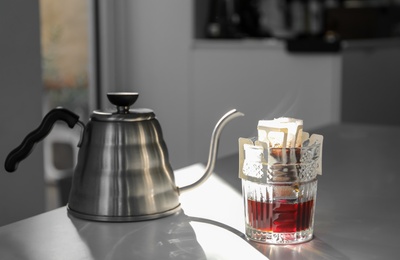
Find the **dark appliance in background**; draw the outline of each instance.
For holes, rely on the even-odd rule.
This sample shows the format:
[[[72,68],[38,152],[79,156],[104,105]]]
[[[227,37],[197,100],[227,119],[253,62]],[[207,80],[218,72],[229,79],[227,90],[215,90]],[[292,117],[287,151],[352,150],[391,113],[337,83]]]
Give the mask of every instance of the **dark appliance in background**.
[[[271,37],[270,30],[267,25],[263,21],[263,12],[265,12],[265,6],[261,5],[266,1],[260,0],[247,0],[249,1],[238,0],[237,5],[238,15],[240,23],[239,24],[239,28],[243,34],[243,35],[247,37],[262,38]]]
[[[207,38],[230,39],[242,38],[243,36],[240,30],[240,19],[238,15],[237,4],[237,0],[209,0],[208,18],[205,33]]]
[[[290,52],[336,52],[341,50],[342,46],[342,41],[347,40],[361,40],[385,38],[391,38],[400,37],[400,6],[397,4],[376,4],[380,2],[373,4],[365,4],[369,1],[364,2],[360,1],[356,6],[347,5],[345,0],[341,5],[331,6],[325,6],[323,10],[322,29],[321,33],[313,37],[298,37],[293,39],[289,39],[286,43],[287,50]],[[355,4],[357,1],[353,1]]]
[[[342,7],[336,8],[332,8],[325,10],[325,31],[328,33],[333,32],[342,39],[368,39],[379,38],[400,37],[400,5],[387,5],[385,6],[361,6],[354,8],[348,8]]]
[[[323,23],[323,1],[319,0],[209,0],[208,2],[206,27],[205,34],[207,38],[265,38],[272,37],[282,39],[290,39],[306,35],[318,35],[322,33]]]
[[[237,38],[273,38],[285,40],[288,52],[335,52],[341,50],[341,40],[400,37],[400,3],[393,1],[376,1],[316,0],[208,0],[206,27],[205,37],[217,39]]]

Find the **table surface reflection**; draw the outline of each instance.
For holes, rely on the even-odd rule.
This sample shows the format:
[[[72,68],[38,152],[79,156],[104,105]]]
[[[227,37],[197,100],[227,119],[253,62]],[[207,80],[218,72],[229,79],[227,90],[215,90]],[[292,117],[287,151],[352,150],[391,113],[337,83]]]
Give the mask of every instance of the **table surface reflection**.
[[[238,178],[238,164],[236,155],[223,158],[217,161],[215,172],[206,183],[194,190],[182,194],[180,198],[182,209],[177,214],[156,220],[125,223],[107,223],[81,220],[69,215],[64,207],[33,217],[0,228],[0,259],[195,259],[367,259],[397,259],[398,253],[400,226],[397,222],[400,216],[400,210],[396,206],[400,197],[397,187],[400,182],[399,170],[397,166],[400,154],[397,150],[400,145],[400,127],[350,124],[328,126],[312,131],[324,135],[323,164],[323,174],[319,179],[313,240],[304,244],[280,246],[269,245],[246,241],[244,234],[243,202],[241,195],[241,184]],[[200,177],[204,169],[203,164],[196,164],[179,170],[175,173],[178,187],[190,183]]]

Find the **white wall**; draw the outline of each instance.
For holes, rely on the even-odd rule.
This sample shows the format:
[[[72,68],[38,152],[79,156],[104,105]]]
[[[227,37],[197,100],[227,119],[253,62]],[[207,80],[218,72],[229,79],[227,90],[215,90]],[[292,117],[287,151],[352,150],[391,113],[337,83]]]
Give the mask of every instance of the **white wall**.
[[[112,37],[106,38],[106,46],[115,46],[102,54],[113,60],[106,65],[114,64],[112,76],[106,79],[111,90],[136,90],[141,94],[137,106],[153,108],[161,123],[169,150],[172,166],[178,168],[196,162],[204,162],[207,158],[209,140],[214,126],[220,116],[232,108],[242,109],[246,116],[228,124],[222,135],[220,146],[220,156],[234,153],[237,149],[237,137],[254,135],[258,119],[275,116],[296,116],[304,119],[307,129],[339,120],[339,109],[340,57],[333,55],[295,56],[287,54],[282,44],[274,47],[255,42],[251,44],[244,43],[198,44],[193,38],[193,2],[185,0],[122,0],[114,5],[113,12],[118,19],[108,19],[107,30]],[[294,107],[288,104],[294,102]]]
[[[188,91],[190,68],[189,52],[191,44],[191,6],[190,1],[184,0],[142,0],[133,2],[130,8],[130,25],[128,31],[130,45],[129,52],[129,60],[130,68],[128,81],[134,90],[140,93],[138,107],[148,107],[154,110],[161,124],[166,142],[169,149],[170,159],[174,168],[182,167],[190,158],[188,151],[190,136],[188,129],[189,107]]]
[[[0,5],[0,84],[1,88],[0,103],[0,114],[1,118],[0,131],[1,144],[0,157],[3,166],[7,155],[10,151],[20,144],[23,138],[40,123],[42,116],[41,106],[42,102],[42,93],[39,32],[39,16],[38,1],[10,0],[1,0]],[[42,145],[37,145],[33,153],[19,165],[17,172],[11,173],[6,173],[2,165],[0,172],[0,226],[44,212],[45,206],[44,192],[43,155]]]
[[[111,90],[128,91],[137,91],[140,95],[135,107],[145,107],[153,109],[161,124],[173,167],[178,168],[186,165],[190,157],[188,150],[190,136],[188,131],[189,107],[188,91],[190,68],[189,52],[192,40],[192,2],[185,0],[133,0],[103,1],[102,48],[103,67],[102,71],[103,81],[106,86],[103,92],[104,98],[107,91]],[[105,99],[104,104],[108,103]]]

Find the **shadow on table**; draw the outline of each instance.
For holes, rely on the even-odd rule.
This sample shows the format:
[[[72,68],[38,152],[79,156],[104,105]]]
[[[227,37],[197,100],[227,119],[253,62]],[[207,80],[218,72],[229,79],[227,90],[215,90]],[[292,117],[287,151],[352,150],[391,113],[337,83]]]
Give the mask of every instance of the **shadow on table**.
[[[68,215],[82,240],[86,244],[94,259],[198,259],[232,259],[231,257],[250,256],[254,259],[264,259],[263,255],[272,260],[277,259],[293,260],[310,259],[350,259],[344,255],[316,237],[311,242],[295,245],[270,245],[248,241],[245,235],[238,230],[220,222],[208,219],[185,215],[183,209],[174,215],[155,220],[135,222],[117,223],[86,221]]]
[[[241,238],[245,242],[252,246],[265,256],[266,256],[271,260],[277,259],[294,260],[308,259],[329,260],[335,259],[340,260],[351,260],[343,254],[315,236],[311,241],[304,243],[293,245],[271,245],[247,240],[246,236],[241,232],[229,226],[219,222],[207,219],[194,217],[188,217],[190,221],[207,223],[213,225],[218,226],[232,233]]]
[[[249,255],[252,259],[266,259],[262,254],[249,244],[244,234],[237,230],[229,226],[219,222],[208,219],[188,216],[181,210],[173,215],[155,220],[135,222],[118,223],[98,222],[81,220],[69,215],[69,217],[83,243],[84,243],[94,259],[189,259],[193,260],[218,259],[240,259]]]
[[[131,222],[121,223],[98,222],[81,220],[69,215],[70,218],[78,233],[91,252],[94,259],[195,259],[207,259],[203,249],[197,241],[195,232],[191,226],[188,217],[181,211],[171,216],[150,221]]]

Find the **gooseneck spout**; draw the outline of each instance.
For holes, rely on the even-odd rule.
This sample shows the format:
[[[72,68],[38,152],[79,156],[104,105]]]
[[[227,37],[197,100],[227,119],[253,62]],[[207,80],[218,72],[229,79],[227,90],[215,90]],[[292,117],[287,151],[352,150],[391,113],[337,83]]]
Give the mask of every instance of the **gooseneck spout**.
[[[230,121],[235,118],[240,116],[244,116],[244,114],[234,109],[226,113],[217,123],[214,128],[211,138],[209,153],[208,160],[205,172],[199,180],[189,185],[183,187],[179,187],[179,193],[185,192],[194,188],[204,183],[211,175],[214,169],[218,151],[219,139],[221,133],[225,125]]]

